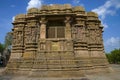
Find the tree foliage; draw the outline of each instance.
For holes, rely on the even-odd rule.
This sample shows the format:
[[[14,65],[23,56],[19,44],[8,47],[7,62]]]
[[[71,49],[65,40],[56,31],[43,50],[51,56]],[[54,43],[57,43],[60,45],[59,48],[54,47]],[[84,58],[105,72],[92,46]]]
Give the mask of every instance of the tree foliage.
[[[109,62],[112,63],[116,64],[120,63],[120,49],[116,49],[112,51],[111,52],[106,54],[106,56]]]
[[[2,54],[4,50],[4,44],[1,44],[0,42],[0,53]]]
[[[5,49],[7,50],[11,50],[12,40],[12,36],[11,32],[8,32],[5,37],[5,41],[4,44],[1,44],[0,42],[0,54],[1,52],[2,56]]]
[[[10,32],[8,32],[5,37],[5,41],[4,44],[0,44],[0,54],[1,52],[0,59],[0,65],[2,66],[6,66],[7,63],[10,57],[12,44],[12,33]]]
[[[12,33],[10,32],[8,32],[5,37],[5,44],[4,42],[5,48],[10,49],[11,49],[12,41]]]

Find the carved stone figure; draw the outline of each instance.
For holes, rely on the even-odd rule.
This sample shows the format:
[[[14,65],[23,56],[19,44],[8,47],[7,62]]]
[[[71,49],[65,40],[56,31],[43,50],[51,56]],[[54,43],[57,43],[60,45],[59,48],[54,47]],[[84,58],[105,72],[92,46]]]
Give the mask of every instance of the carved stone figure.
[[[20,31],[18,31],[16,35],[17,36],[16,39],[16,44],[22,44],[22,38],[23,40],[22,36],[22,32]]]

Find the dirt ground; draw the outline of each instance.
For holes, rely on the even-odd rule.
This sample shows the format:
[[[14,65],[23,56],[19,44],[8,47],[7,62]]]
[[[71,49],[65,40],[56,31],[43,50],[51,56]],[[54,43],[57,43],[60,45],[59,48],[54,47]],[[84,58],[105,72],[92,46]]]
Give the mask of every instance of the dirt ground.
[[[120,65],[117,65],[113,64],[111,65],[110,65],[114,71],[110,73],[100,73],[88,75],[86,75],[86,78],[73,78],[75,79],[71,78],[69,79],[61,78],[33,78],[25,76],[9,76],[11,75],[7,76],[0,76],[0,80],[120,80]],[[4,72],[4,68],[0,68],[0,74],[3,70]]]
[[[120,65],[117,65],[114,64],[110,65],[113,70],[111,73],[99,73],[92,75],[87,75],[87,77],[91,80],[120,80]]]

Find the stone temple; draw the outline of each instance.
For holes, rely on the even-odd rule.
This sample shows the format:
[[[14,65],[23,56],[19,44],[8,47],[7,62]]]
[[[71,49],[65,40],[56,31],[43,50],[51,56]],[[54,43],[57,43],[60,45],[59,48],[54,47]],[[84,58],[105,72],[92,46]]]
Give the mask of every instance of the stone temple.
[[[16,16],[12,26],[14,26],[12,30],[13,34],[12,52],[8,64],[7,63],[6,73],[13,74],[18,74],[31,76],[48,77],[78,77],[83,76],[87,74],[98,72],[103,72],[103,71],[107,72],[109,69],[108,63],[104,52],[103,40],[102,38],[103,26],[102,26],[97,14],[93,12],[86,12],[84,8],[80,6],[77,6],[73,7],[69,4],[59,5],[54,4],[52,5],[45,5],[38,9],[38,8],[30,8],[26,14],[20,14]]]

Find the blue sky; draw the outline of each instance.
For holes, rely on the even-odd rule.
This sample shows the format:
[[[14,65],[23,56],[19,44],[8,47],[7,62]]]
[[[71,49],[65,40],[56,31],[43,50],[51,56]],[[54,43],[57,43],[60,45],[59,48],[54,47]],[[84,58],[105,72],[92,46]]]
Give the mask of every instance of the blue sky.
[[[89,12],[89,11],[93,11],[97,13],[98,13],[99,17],[100,21],[101,20],[104,27],[104,31],[103,35],[105,50],[106,52],[110,52],[112,50],[116,48],[119,48],[120,46],[120,0],[0,0],[1,1],[0,4],[0,43],[4,43],[4,38],[7,32],[11,31],[12,27],[13,27],[12,24],[11,24],[14,18],[14,16],[18,15],[19,14],[23,13],[25,14],[27,10],[28,9],[32,7],[37,7],[37,8],[43,5],[47,4],[51,5],[49,4],[64,4],[68,3],[72,5],[72,6],[76,6],[81,5],[79,6],[84,6],[86,11]]]

